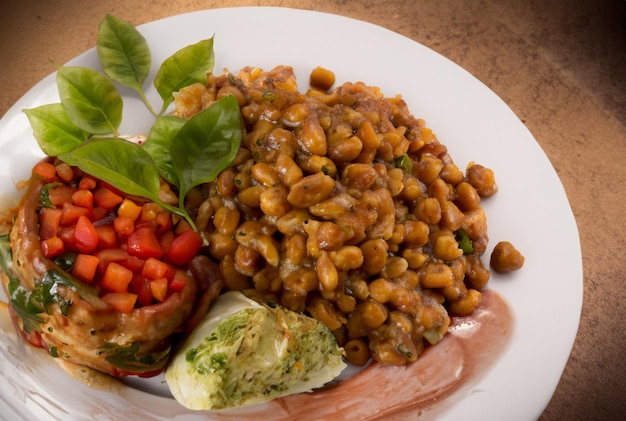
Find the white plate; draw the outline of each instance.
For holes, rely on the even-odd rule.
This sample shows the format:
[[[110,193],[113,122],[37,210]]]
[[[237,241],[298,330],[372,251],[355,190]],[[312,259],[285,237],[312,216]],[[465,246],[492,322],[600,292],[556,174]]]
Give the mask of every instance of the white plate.
[[[510,344],[477,383],[453,396],[455,404],[442,410],[439,419],[536,420],[551,398],[569,355],[577,331],[582,301],[582,265],[577,227],[558,176],[531,134],[502,100],[465,70],[420,44],[381,27],[335,15],[280,8],[229,8],[202,11],[171,17],[139,27],[152,49],[154,68],[177,49],[215,34],[216,71],[227,68],[233,71],[251,64],[268,70],[279,64],[293,65],[302,89],[307,88],[309,72],[318,64],[334,71],[338,82],[360,81],[380,87],[385,96],[402,94],[414,115],[425,119],[462,169],[472,160],[494,169],[500,190],[496,196],[483,202],[489,219],[490,247],[502,240],[509,240],[527,257],[524,269],[512,275],[491,277],[490,286],[507,300],[515,317],[515,328]],[[3,316],[0,334],[0,415],[12,420],[19,416],[28,419],[211,419],[207,414],[193,416],[172,399],[126,387],[118,394],[91,389],[64,374],[49,358],[18,340],[10,323]],[[0,198],[4,207],[19,197],[12,182],[28,178],[32,164],[42,157],[22,109],[59,101],[53,74],[36,85],[8,111],[0,122]],[[148,116],[136,99],[125,100],[125,120],[121,133],[145,133]],[[90,50],[68,64],[98,67],[96,51]],[[147,93],[154,104],[160,104],[154,88]]]

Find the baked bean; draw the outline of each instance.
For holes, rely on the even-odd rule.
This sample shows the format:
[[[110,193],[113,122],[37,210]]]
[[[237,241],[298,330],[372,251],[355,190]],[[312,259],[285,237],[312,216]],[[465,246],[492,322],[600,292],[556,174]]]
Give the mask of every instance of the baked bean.
[[[452,261],[462,256],[463,254],[463,250],[459,248],[458,242],[452,232],[448,230],[441,230],[433,238],[434,245],[433,252],[434,257],[446,261]]]
[[[453,277],[453,273],[449,266],[442,263],[428,263],[420,272],[420,285],[424,288],[443,288],[452,285],[454,279]]]
[[[284,153],[279,153],[276,159],[275,164],[276,171],[277,171],[283,184],[287,187],[290,187],[298,181],[303,177],[303,171],[288,154]]]
[[[224,278],[225,288],[228,290],[235,290],[240,291],[248,289],[252,287],[251,278],[239,272],[235,266],[235,259],[233,254],[227,254],[220,262],[220,271]]]
[[[524,257],[509,241],[502,241],[497,243],[492,252],[490,260],[490,265],[496,272],[505,273],[518,270],[524,265]]]
[[[303,121],[309,116],[310,110],[304,103],[297,103],[290,106],[282,112],[282,117],[284,124],[292,127],[296,127],[302,124]]]
[[[281,181],[279,176],[275,169],[268,164],[263,162],[258,162],[252,166],[251,171],[252,177],[260,183],[268,187],[277,186]]]
[[[326,325],[330,330],[334,330],[338,329],[347,322],[346,318],[337,310],[331,302],[320,297],[313,297],[307,306],[306,309],[312,316]]]
[[[280,217],[276,222],[276,226],[279,232],[286,235],[303,234],[305,233],[304,229],[304,225],[311,219],[311,214],[305,209],[294,209],[289,211]]]
[[[304,172],[311,174],[322,173],[331,177],[335,177],[337,174],[337,167],[335,163],[329,158],[325,156],[302,154],[296,156],[297,164],[301,167]]]
[[[291,264],[296,265],[301,265],[304,259],[307,255],[306,244],[306,238],[304,235],[296,233],[296,234],[285,236],[283,240],[283,246],[281,247],[285,252],[285,257]]]
[[[209,243],[208,248],[210,253],[214,258],[218,260],[222,260],[226,256],[234,253],[237,247],[237,243],[232,235],[228,235],[222,234],[218,232],[211,232],[206,234]]]
[[[336,224],[332,222],[322,222],[314,220],[310,220],[304,224],[304,230],[307,236],[307,249],[310,256],[317,258],[322,250],[330,251],[331,250],[338,250],[344,242],[345,236],[344,231]]]
[[[317,259],[316,269],[320,286],[324,291],[334,291],[337,287],[339,280],[337,269],[331,259],[327,251],[325,250],[321,250]]]
[[[428,223],[421,220],[418,221],[408,220],[403,223],[404,231],[404,244],[410,247],[419,247],[423,246],[427,244],[429,239],[430,229]]]
[[[335,74],[320,67],[311,72],[311,87],[305,94],[298,93],[292,68],[279,66],[268,72],[248,66],[237,75],[207,76],[207,86],[185,89],[176,103],[175,114],[189,116],[227,94],[236,96],[246,130],[236,160],[211,183],[193,188],[184,201],[209,242],[207,251],[219,264],[226,289],[239,289],[260,299],[271,300],[297,311],[306,311],[332,330],[351,363],[361,365],[370,359],[399,366],[415,360],[426,344],[436,344],[446,333],[452,315],[469,315],[480,302],[480,289],[484,288],[491,274],[480,258],[488,246],[487,221],[480,199],[497,191],[493,171],[476,164],[469,165],[464,173],[453,161],[449,152],[423,120],[413,117],[401,96],[386,98],[379,89],[360,82],[343,84],[331,90]],[[504,271],[519,267],[520,253],[497,245],[492,256],[493,265]],[[456,237],[462,228],[474,249],[462,249]],[[177,202],[176,194],[170,190],[168,201]]]
[[[408,264],[407,260],[402,257],[396,256],[388,258],[387,263],[384,268],[380,272],[383,277],[390,278],[397,278],[401,276],[408,268]]]
[[[216,210],[213,219],[213,223],[217,232],[224,235],[233,235],[239,225],[240,215],[238,210],[227,206],[223,206]]]
[[[362,268],[368,275],[374,275],[380,273],[387,263],[388,259],[387,253],[389,244],[382,239],[373,239],[365,242],[360,246],[363,255],[364,261]]]
[[[422,251],[421,247],[414,248],[408,247],[402,251],[402,256],[406,259],[409,266],[412,270],[418,269],[424,265],[428,259],[427,254]]]
[[[325,68],[318,66],[311,72],[310,77],[310,85],[314,88],[324,91],[328,91],[335,83],[335,76],[333,72]]]
[[[287,198],[288,201],[292,206],[300,208],[305,208],[320,202],[330,196],[335,186],[335,180],[331,177],[322,173],[317,173],[305,177],[301,179],[292,186]]]
[[[416,206],[414,212],[415,216],[421,221],[427,224],[431,225],[438,224],[441,219],[441,206],[439,200],[430,196],[419,201]]]
[[[368,347],[364,340],[360,338],[356,338],[349,341],[344,345],[344,349],[346,354],[346,359],[352,364],[356,366],[363,366],[369,361],[370,357],[370,352]]]
[[[283,186],[274,186],[266,189],[262,191],[259,197],[259,206],[261,210],[265,215],[275,217],[281,217],[291,209],[291,207],[287,199],[287,189]]]
[[[301,126],[296,133],[296,141],[303,147],[305,151],[313,155],[325,156],[328,150],[328,145],[326,135],[315,114],[313,114],[305,119]]]
[[[261,200],[261,196],[262,192],[266,190],[266,186],[260,185],[255,185],[247,188],[243,190],[238,194],[238,198],[239,202],[246,206],[251,207],[260,207]]]
[[[467,316],[471,314],[478,305],[482,298],[482,294],[478,291],[474,289],[468,289],[466,295],[462,297],[457,300],[450,303],[449,308],[451,314],[458,316]]]
[[[340,270],[347,271],[351,269],[357,269],[362,266],[364,258],[362,250],[359,247],[351,245],[345,245],[336,250],[330,251],[329,255],[334,265]]]
[[[245,105],[247,100],[244,95],[238,87],[231,85],[225,85],[218,90],[216,95],[216,99],[218,100],[227,96],[231,95],[235,97],[240,107]]]
[[[465,280],[466,284],[472,288],[480,290],[485,286],[490,278],[491,274],[489,270],[485,267],[477,254],[474,254],[467,257],[467,264]]]
[[[472,164],[466,171],[467,180],[476,190],[481,197],[487,197],[491,196],[497,192],[497,187],[494,174],[492,170],[479,164]]]
[[[377,177],[377,173],[371,165],[359,163],[345,165],[342,175],[342,182],[349,188],[353,188],[362,191],[369,189],[374,183]]]

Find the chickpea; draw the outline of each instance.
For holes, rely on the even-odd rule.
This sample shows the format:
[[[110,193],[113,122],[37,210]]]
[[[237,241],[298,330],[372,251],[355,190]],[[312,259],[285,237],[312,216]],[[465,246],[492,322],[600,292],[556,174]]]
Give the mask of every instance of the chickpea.
[[[352,364],[356,366],[363,366],[369,361],[370,357],[370,352],[368,347],[364,340],[360,338],[356,338],[351,340],[350,340],[345,344],[344,349],[346,353],[346,359]]]
[[[497,187],[494,174],[492,170],[479,164],[472,164],[466,171],[467,180],[476,190],[481,197],[487,197],[491,196],[497,192]]]
[[[318,89],[322,91],[328,91],[332,86],[335,82],[335,76],[333,72],[325,68],[318,66],[311,72],[310,79],[310,85],[314,88]]]
[[[496,272],[505,273],[518,270],[524,265],[524,257],[509,241],[504,241],[497,243],[491,255],[490,265]]]

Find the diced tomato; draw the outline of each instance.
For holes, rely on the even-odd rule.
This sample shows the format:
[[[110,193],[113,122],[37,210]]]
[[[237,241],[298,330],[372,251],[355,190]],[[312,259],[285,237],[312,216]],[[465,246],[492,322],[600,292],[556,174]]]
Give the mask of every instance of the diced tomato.
[[[144,278],[140,274],[135,274],[129,285],[129,291],[137,295],[137,304],[140,306],[147,306],[151,304],[153,297],[150,285],[150,281]]]
[[[111,248],[107,249],[103,249],[96,252],[95,254],[99,259],[100,263],[98,267],[98,273],[104,273],[106,269],[110,263],[115,262],[119,263],[121,262],[125,263],[127,261],[128,255],[126,251],[120,248]]]
[[[125,266],[129,269],[135,273],[141,273],[145,264],[145,260],[140,258],[136,256],[131,255],[127,253],[127,257]]]
[[[98,242],[98,249],[104,249],[113,248],[117,247],[117,235],[112,225],[100,225],[95,227],[98,234],[99,241]]]
[[[129,284],[133,277],[133,272],[129,269],[115,262],[112,262],[108,264],[100,282],[101,287],[113,292],[127,292]]]
[[[73,275],[82,281],[90,284],[93,282],[97,269],[99,262],[99,258],[93,255],[85,254],[78,254],[75,260],[75,262],[71,270],[72,275]]]
[[[96,180],[92,177],[87,175],[82,177],[79,183],[78,188],[82,190],[91,190],[95,189],[96,185],[97,185]]]
[[[75,226],[74,237],[75,246],[78,251],[84,253],[90,253],[97,249],[99,239],[98,234],[96,229],[90,220],[85,216],[80,216]]]
[[[191,229],[185,231],[174,239],[166,256],[175,264],[181,266],[186,265],[199,251],[202,246],[202,237],[195,231]]]
[[[45,240],[41,241],[41,246],[42,252],[45,257],[49,259],[57,256],[65,252],[65,246],[63,240],[60,238],[55,236]]]
[[[95,221],[99,221],[106,217],[109,212],[108,210],[98,207],[94,207],[92,210],[92,220]]]
[[[159,238],[159,244],[160,242],[164,253],[167,254],[172,246],[172,243],[176,237],[176,234],[174,234],[174,231],[170,230],[169,231],[165,231]]]
[[[120,196],[124,196],[124,193],[109,183],[103,180],[98,180],[98,187],[102,187],[106,188],[115,194]]]
[[[177,236],[188,230],[192,229],[192,228],[187,221],[183,220],[181,220],[177,225],[175,231],[175,235]]]
[[[117,234],[122,238],[126,238],[130,236],[133,232],[135,228],[135,224],[134,220],[124,216],[117,216],[113,222],[113,226]]]
[[[93,208],[94,200],[93,193],[89,190],[83,190],[79,189],[72,194],[72,201],[74,205],[82,207],[90,210]]]
[[[128,253],[135,256],[145,259],[152,257],[161,258],[165,254],[156,235],[154,226],[148,225],[143,225],[136,228],[135,230],[128,239]]]
[[[188,281],[189,276],[184,270],[178,269],[175,274],[169,285],[169,289],[173,291],[179,291],[183,289],[186,285]]]
[[[172,217],[170,212],[166,211],[161,211],[156,214],[155,220],[157,227],[157,233],[163,233],[172,230]]]
[[[114,309],[122,313],[130,313],[133,309],[137,300],[137,295],[132,293],[124,292],[112,292],[106,294],[101,297],[102,300]]]
[[[58,230],[57,235],[63,242],[68,250],[77,251],[74,245],[75,239],[74,241],[75,226],[69,226],[65,227],[61,225]]]
[[[153,202],[149,202],[142,205],[142,210],[139,219],[142,222],[152,222],[156,220],[156,215],[163,210],[159,205]]]
[[[174,276],[176,269],[171,265],[158,259],[154,258],[150,258],[146,260],[141,273],[144,278],[151,280],[162,278],[166,278],[167,280],[171,280]]]
[[[100,207],[105,209],[110,210],[114,208],[119,205],[123,201],[123,197],[119,195],[107,187],[100,187],[95,191],[94,196],[95,203]]]
[[[74,187],[67,185],[59,185],[48,189],[48,194],[50,202],[57,207],[61,206],[65,203],[72,203],[72,195],[76,189]]]
[[[136,221],[140,215],[142,210],[142,207],[138,205],[130,199],[124,199],[118,208],[117,213],[119,217],[124,217],[132,221]]]
[[[77,206],[69,202],[64,202],[62,208],[62,213],[60,223],[61,225],[66,226],[73,225],[77,223],[78,219],[82,216],[88,216],[89,210],[86,208],[79,206]]]
[[[48,182],[53,182],[56,178],[56,169],[52,163],[46,162],[38,162],[33,168],[33,172],[39,175],[44,178]]]
[[[168,280],[165,278],[160,278],[155,280],[150,281],[150,286],[152,294],[155,299],[160,302],[164,300],[167,294],[168,286]]]
[[[45,240],[57,236],[58,229],[60,225],[62,210],[55,208],[44,208],[40,211],[39,218],[40,230],[39,232],[41,240]]]
[[[55,165],[55,169],[58,177],[64,182],[68,182],[73,180],[74,176],[74,172],[72,168],[68,164],[63,162],[60,162]]]

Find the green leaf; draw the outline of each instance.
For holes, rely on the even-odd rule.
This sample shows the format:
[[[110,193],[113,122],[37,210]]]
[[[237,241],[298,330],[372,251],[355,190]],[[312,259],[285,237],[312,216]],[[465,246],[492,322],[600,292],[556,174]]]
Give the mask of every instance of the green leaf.
[[[161,176],[171,184],[178,185],[177,177],[172,168],[172,162],[170,148],[176,135],[182,126],[185,124],[186,120],[179,117],[167,115],[169,116],[159,116],[152,127],[145,142],[143,143],[142,147],[151,157],[158,168]]]
[[[12,261],[13,255],[10,240],[10,234],[0,235],[0,270],[7,276],[9,280],[8,287],[7,287],[9,295],[13,294],[13,293],[19,284],[19,279],[16,277],[11,269],[12,265]]]
[[[154,85],[164,102],[161,110],[161,114],[166,110],[168,106],[173,100],[173,93],[178,91],[182,88],[197,82],[202,83],[206,83],[208,73],[212,71],[214,66],[213,37],[209,39],[203,40],[195,44],[184,47],[165,60],[160,67],[154,79]]]
[[[97,43],[97,51],[104,73],[114,81],[142,93],[142,87],[149,73],[151,65],[151,55],[147,42],[134,26],[127,22],[108,14],[99,24]]]
[[[118,135],[117,131],[121,123],[122,118],[123,102],[112,81],[97,71],[86,67],[58,67],[56,80],[61,101],[69,119],[80,129],[89,133],[98,135],[113,134]]]
[[[165,349],[151,353],[146,355],[138,356],[140,349],[140,343],[137,341],[125,346],[111,342],[106,344],[100,348],[99,352],[105,355],[105,360],[110,363],[121,369],[130,371],[141,372],[148,370],[167,359],[169,356],[171,348],[167,346]]]
[[[238,153],[243,132],[239,105],[235,97],[230,95],[219,100],[209,107],[190,118],[178,132],[171,146],[172,167],[178,178],[180,207],[183,208],[185,196],[192,188],[200,184],[213,181],[219,173],[230,165]]]
[[[70,150],[84,142],[89,136],[89,134],[77,127],[68,117],[62,104],[56,103],[24,110],[33,131],[33,134],[43,152],[49,156],[56,156]]]
[[[55,182],[53,183],[49,183],[44,186],[40,192],[39,205],[40,208],[55,208],[56,206],[51,202],[49,193],[50,189],[59,186],[60,184],[59,182]]]
[[[143,197],[153,201],[169,211],[183,217],[196,230],[195,224],[192,219],[182,206],[178,208],[164,203],[159,199],[160,181],[159,169],[145,150],[137,144],[118,138],[109,138],[107,139],[93,139],[84,143],[70,152],[60,155],[59,159],[71,166],[76,166],[86,173],[106,182],[127,194]]]
[[[128,194],[140,196],[154,200],[158,200],[160,182],[158,169],[148,154],[138,145],[122,139],[113,138],[109,139],[93,139],[84,143],[70,152],[60,155],[59,159],[72,166],[76,166],[86,173],[105,181],[120,190]]]

